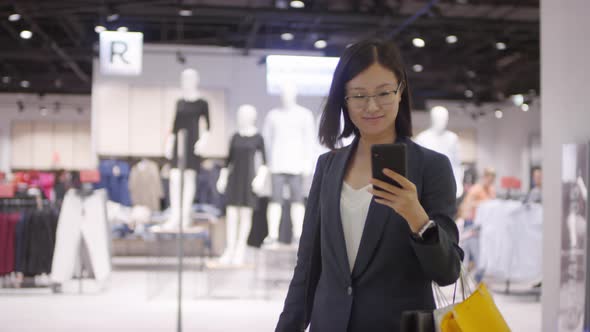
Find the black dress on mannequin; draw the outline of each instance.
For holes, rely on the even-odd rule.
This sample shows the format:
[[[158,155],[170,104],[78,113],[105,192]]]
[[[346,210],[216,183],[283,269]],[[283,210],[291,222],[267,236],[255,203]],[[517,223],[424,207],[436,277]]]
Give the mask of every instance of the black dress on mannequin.
[[[229,171],[226,193],[226,204],[231,206],[250,207],[254,209],[256,207],[257,199],[256,195],[252,192],[252,182],[256,175],[255,162],[254,158],[257,151],[261,152],[264,164],[266,164],[265,150],[263,137],[259,134],[251,136],[242,136],[235,133],[231,140],[229,155],[227,160],[227,164]]]
[[[178,168],[178,162],[177,149],[178,139],[177,135],[179,130],[186,129],[187,135],[187,143],[185,147],[186,165],[186,169],[191,169],[198,171],[199,169],[201,158],[194,153],[194,146],[200,137],[199,128],[199,121],[201,116],[204,116],[206,121],[207,130],[210,130],[210,122],[208,105],[207,101],[200,99],[192,102],[181,99],[177,103],[176,111],[173,128],[173,132],[176,137],[172,162],[173,168]]]

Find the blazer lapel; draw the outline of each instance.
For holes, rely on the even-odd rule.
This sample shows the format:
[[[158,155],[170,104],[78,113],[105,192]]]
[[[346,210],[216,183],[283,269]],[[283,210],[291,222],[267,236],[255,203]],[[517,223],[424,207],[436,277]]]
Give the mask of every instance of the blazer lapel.
[[[355,278],[362,274],[369,264],[375,250],[378,246],[383,232],[383,228],[390,218],[391,213],[391,209],[384,205],[377,203],[374,198],[371,201],[359,248],[352,273],[352,277]]]
[[[332,165],[328,172],[329,175],[326,177],[323,184],[324,188],[324,194],[326,213],[329,217],[324,219],[326,228],[328,231],[324,233],[328,240],[328,246],[332,249],[338,265],[344,276],[350,276],[351,270],[348,260],[340,210],[340,202],[342,186],[348,163],[358,142],[358,137],[348,146],[337,152],[334,157]]]

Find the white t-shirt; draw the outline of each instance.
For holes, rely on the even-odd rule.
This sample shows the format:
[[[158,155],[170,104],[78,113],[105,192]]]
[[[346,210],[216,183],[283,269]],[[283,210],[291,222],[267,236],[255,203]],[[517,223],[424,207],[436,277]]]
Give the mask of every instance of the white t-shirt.
[[[311,111],[301,106],[297,106],[292,109],[274,109],[269,112],[265,119],[263,134],[267,150],[268,162],[271,173],[299,174],[312,172],[313,163],[311,160],[314,156],[314,149],[316,137],[314,121],[313,115]]]
[[[351,272],[354,266],[366,220],[372,196],[367,190],[371,185],[355,190],[344,181],[342,188],[340,210],[349,265]]]

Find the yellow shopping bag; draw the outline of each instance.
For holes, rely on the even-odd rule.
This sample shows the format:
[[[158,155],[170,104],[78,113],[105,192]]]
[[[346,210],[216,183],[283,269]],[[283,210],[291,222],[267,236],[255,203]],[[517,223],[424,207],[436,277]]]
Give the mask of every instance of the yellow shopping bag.
[[[476,290],[467,298],[463,302],[456,304],[454,308],[443,317],[441,327],[441,332],[509,332],[510,329],[496,306],[491,295],[484,284],[480,283]]]

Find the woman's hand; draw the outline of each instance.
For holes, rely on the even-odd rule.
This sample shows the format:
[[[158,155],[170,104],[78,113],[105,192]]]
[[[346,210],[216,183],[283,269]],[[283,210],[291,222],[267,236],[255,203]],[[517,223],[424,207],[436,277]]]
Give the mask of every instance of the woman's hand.
[[[389,169],[384,169],[383,172],[386,176],[394,180],[402,186],[401,188],[374,178],[369,182],[380,189],[368,189],[368,191],[376,197],[375,202],[385,205],[391,208],[406,220],[411,228],[412,232],[416,233],[428,222],[429,218],[427,214],[418,199],[415,185],[403,176]]]

